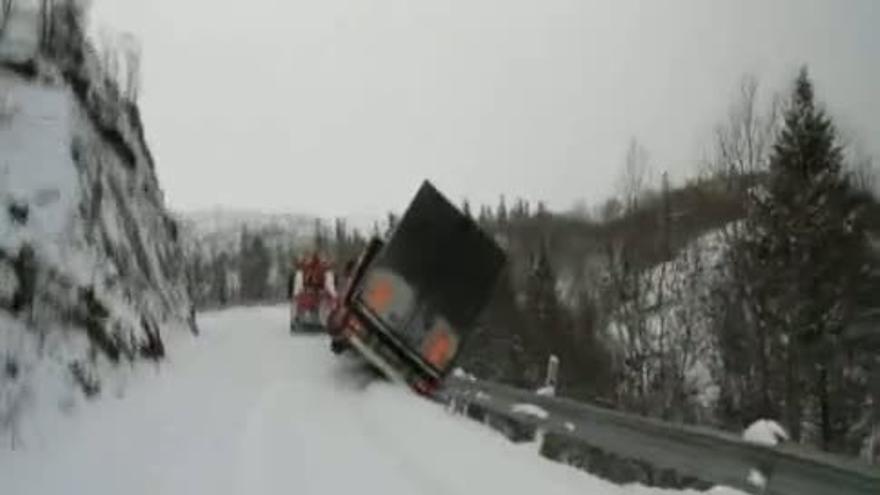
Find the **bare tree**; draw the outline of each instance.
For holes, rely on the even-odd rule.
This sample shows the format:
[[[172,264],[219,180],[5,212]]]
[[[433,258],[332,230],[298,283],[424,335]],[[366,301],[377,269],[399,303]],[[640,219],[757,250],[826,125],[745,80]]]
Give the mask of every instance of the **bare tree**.
[[[706,262],[704,258],[705,246],[700,243],[693,243],[677,254],[673,250],[674,221],[668,177],[664,173],[661,201],[661,231],[654,247],[664,261],[654,266],[639,252],[647,247],[640,245],[638,233],[642,224],[638,219],[629,219],[627,224],[631,230],[625,238],[608,244],[606,248],[607,257],[606,292],[610,298],[604,305],[610,308],[609,337],[617,344],[616,381],[617,399],[623,407],[646,414],[682,421],[693,421],[702,416],[701,399],[708,385],[705,371],[711,368],[706,362],[713,358],[714,341],[709,333],[703,300],[706,290]]]
[[[612,310],[609,319],[610,339],[617,343],[618,357],[615,369],[617,376],[616,397],[623,406],[646,414],[651,412],[649,397],[650,380],[654,373],[651,353],[653,352],[649,310],[650,300],[653,296],[650,277],[643,273],[639,246],[631,232],[639,228],[630,218],[624,231],[618,238],[609,240],[606,246],[607,272],[605,278],[608,301],[603,304]],[[649,174],[647,152],[634,137],[629,142],[618,182],[618,196],[606,203],[602,216],[608,219],[621,215],[625,216],[636,212],[647,185]]]
[[[726,179],[729,188],[740,186],[747,187],[748,181],[755,174],[766,169],[770,148],[772,144],[778,121],[779,99],[774,97],[767,114],[762,114],[759,108],[759,85],[755,76],[743,76],[739,85],[737,98],[730,107],[726,121],[716,128],[715,135],[714,157],[707,163],[713,175]]]
[[[725,390],[734,410],[745,416],[755,414],[768,415],[772,412],[771,383],[773,378],[771,346],[764,323],[767,319],[761,314],[763,305],[757,299],[757,292],[751,283],[756,270],[755,261],[741,246],[751,230],[745,221],[730,223],[719,231],[725,247],[725,275],[723,285],[713,292],[712,300],[706,304],[715,322],[716,332],[721,343],[728,349],[727,360],[721,367],[738,368],[737,381],[731,378]],[[744,202],[751,186],[756,183],[758,175],[767,169],[771,150],[778,125],[779,99],[774,97],[766,113],[760,110],[758,80],[752,76],[744,76],[740,82],[736,98],[731,105],[725,121],[716,128],[712,155],[706,164],[710,175],[723,181],[728,191],[739,193]]]
[[[137,100],[141,87],[141,46],[137,39],[130,33],[124,33],[120,34],[105,28],[101,30],[99,37],[99,54],[100,62],[109,91],[115,92],[121,98],[134,104]]]
[[[121,76],[120,69],[118,45],[118,37],[114,32],[107,28],[102,28],[99,34],[100,44],[99,52],[100,64],[103,70],[105,79],[108,83],[118,85]]]
[[[630,213],[638,209],[639,203],[642,196],[648,187],[650,182],[650,172],[648,152],[639,142],[636,138],[632,138],[628,145],[623,169],[619,181],[620,196],[626,213]]]
[[[877,170],[874,163],[873,157],[861,146],[856,143],[846,148],[849,152],[846,160],[847,172],[852,184],[856,190],[871,193],[875,192],[877,185]]]
[[[125,76],[124,95],[127,100],[133,103],[137,101],[141,87],[141,48],[139,43],[133,35],[126,33],[121,37],[125,72]]]
[[[621,215],[623,208],[621,201],[616,197],[611,197],[602,204],[597,206],[596,215],[600,221],[607,223],[616,219]]]

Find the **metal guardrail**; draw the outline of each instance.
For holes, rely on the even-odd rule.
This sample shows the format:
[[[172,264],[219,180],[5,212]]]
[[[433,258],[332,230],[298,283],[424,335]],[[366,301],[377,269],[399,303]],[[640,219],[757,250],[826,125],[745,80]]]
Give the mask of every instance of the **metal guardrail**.
[[[477,405],[488,411],[543,430],[576,440],[624,457],[641,460],[660,468],[672,469],[708,482],[731,487],[752,493],[776,495],[880,495],[880,470],[860,461],[807,450],[793,446],[768,447],[747,442],[733,435],[710,429],[673,424],[562,398],[540,395],[500,384],[450,377],[440,395],[442,399],[464,401]],[[520,404],[530,404],[544,411],[546,415],[529,408],[515,407]],[[761,487],[753,482],[757,472],[765,482]]]

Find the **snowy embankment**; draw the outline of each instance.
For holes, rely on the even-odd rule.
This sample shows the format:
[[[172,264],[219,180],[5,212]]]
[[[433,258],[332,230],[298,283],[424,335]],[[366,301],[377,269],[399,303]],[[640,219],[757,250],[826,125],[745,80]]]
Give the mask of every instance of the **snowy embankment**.
[[[66,493],[116,494],[265,493],[329,494],[339,493],[426,494],[643,494],[678,493],[636,486],[618,487],[577,470],[538,457],[531,446],[511,444],[503,436],[376,379],[355,361],[333,357],[323,336],[291,337],[286,330],[286,308],[231,309],[201,318],[202,337],[178,341],[166,362],[157,367],[140,369],[124,397],[106,397],[88,406],[88,412],[63,418],[55,436],[41,443],[24,446],[18,451],[0,450],[0,475],[4,495]]]
[[[16,3],[8,30],[0,41],[0,445],[36,441],[48,426],[44,419],[62,411],[70,414],[89,398],[119,393],[130,369],[142,358],[159,359],[165,354],[164,340],[171,335],[187,333],[191,306],[184,282],[178,229],[165,207],[136,105],[122,96],[102,68],[96,53],[83,36],[81,21],[56,13],[53,29],[55,43],[50,55],[38,48],[38,15]]]
[[[628,353],[643,361],[641,381],[658,382],[660,370],[665,370],[668,376],[679,376],[684,393],[693,404],[708,410],[717,402],[720,392],[717,372],[721,364],[713,324],[713,291],[718,291],[727,276],[726,257],[729,247],[730,229],[736,229],[738,224],[731,223],[719,229],[707,232],[687,245],[670,260],[639,274],[627,288],[633,291],[634,297],[619,308],[607,330],[618,352]]]

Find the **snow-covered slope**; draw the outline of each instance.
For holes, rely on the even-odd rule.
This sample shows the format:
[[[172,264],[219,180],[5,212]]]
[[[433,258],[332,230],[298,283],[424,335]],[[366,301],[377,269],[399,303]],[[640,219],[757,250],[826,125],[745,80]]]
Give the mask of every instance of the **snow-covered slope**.
[[[166,211],[136,107],[126,102],[102,75],[97,56],[71,26],[66,26],[67,43],[50,57],[39,55],[24,41],[0,51],[0,214],[0,437],[22,441],[41,428],[38,417],[49,409],[72,410],[84,397],[105,393],[129,366],[121,364],[143,357],[158,358],[164,354],[163,337],[179,328],[187,328],[191,307],[181,270],[182,258],[177,226]],[[13,18],[14,31],[24,39],[28,28],[37,31],[34,14]]]
[[[371,377],[355,362],[335,359],[324,336],[291,338],[286,330],[286,307],[229,310],[204,316],[198,345],[181,342],[169,364],[158,373],[142,373],[127,396],[94,404],[87,415],[69,420],[71,427],[60,433],[51,447],[35,446],[19,453],[0,452],[0,477],[5,495],[73,493],[108,494],[279,493],[314,494],[539,494],[650,495],[681,493],[636,486],[616,486],[575,469],[540,458],[531,445],[514,445],[493,431]],[[714,495],[735,493],[716,488]]]
[[[612,342],[630,363],[639,363],[642,369],[632,368],[636,372],[632,382],[653,387],[671,397],[674,391],[679,400],[686,400],[696,408],[712,409],[719,394],[718,376],[720,361],[716,336],[713,330],[713,292],[718,290],[726,276],[724,256],[728,247],[728,231],[737,225],[731,224],[720,229],[709,232],[689,243],[672,260],[660,264],[638,275],[636,282],[629,285],[633,298],[617,309],[607,329]]]

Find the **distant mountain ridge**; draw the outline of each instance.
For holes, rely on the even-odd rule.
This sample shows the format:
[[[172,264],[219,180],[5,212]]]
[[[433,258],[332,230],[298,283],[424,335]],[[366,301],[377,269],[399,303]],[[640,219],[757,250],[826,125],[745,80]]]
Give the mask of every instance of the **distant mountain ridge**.
[[[260,234],[273,248],[288,247],[308,247],[313,245],[318,217],[297,214],[267,213],[249,210],[219,208],[180,213],[176,215],[181,224],[184,245],[187,252],[199,252],[212,254],[227,253],[240,250],[240,243],[243,230],[253,234]]]
[[[349,232],[356,230],[363,235],[368,235],[376,228],[382,225],[382,222],[367,215],[353,215],[335,218],[323,218],[316,215],[298,213],[266,212],[254,209],[217,207],[188,211],[179,211],[175,215],[179,220],[183,229],[185,244],[188,250],[196,249],[194,243],[198,243],[201,250],[210,249],[216,252],[226,252],[240,248],[239,241],[243,230],[263,235],[276,248],[285,247],[308,248],[313,246],[319,225],[325,234],[333,230],[338,220],[342,221]]]

